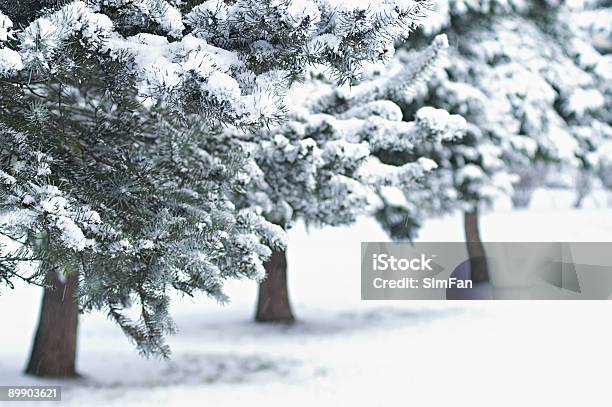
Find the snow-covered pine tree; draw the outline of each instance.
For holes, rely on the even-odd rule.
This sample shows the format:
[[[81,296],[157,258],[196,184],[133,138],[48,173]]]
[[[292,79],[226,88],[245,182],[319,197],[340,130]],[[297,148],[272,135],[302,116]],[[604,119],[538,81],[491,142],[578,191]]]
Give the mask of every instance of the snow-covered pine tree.
[[[236,211],[229,194],[241,187],[247,177],[241,166],[246,157],[237,149],[233,155],[220,156],[214,151],[215,131],[206,121],[186,114],[176,118],[176,106],[159,103],[147,107],[142,92],[141,70],[132,69],[134,55],[119,49],[116,53],[102,49],[121,37],[112,31],[111,20],[79,1],[55,10],[49,11],[14,34],[3,51],[17,62],[2,80],[2,172],[4,180],[0,196],[4,214],[1,234],[19,244],[23,259],[34,258],[37,262],[30,272],[10,264],[3,276],[12,279],[27,271],[27,280],[56,287],[46,289],[40,320],[27,372],[36,375],[68,376],[75,374],[76,310],[72,297],[77,293],[82,309],[103,308],[136,343],[144,354],[169,353],[162,336],[173,329],[168,313],[168,293],[172,288],[188,294],[201,290],[223,302],[222,282],[231,277],[262,278],[264,273],[261,263],[271,252],[266,244],[282,243],[282,232],[247,210]],[[124,311],[128,306],[139,310],[137,320],[129,320]]]
[[[388,99],[396,93],[409,92],[412,87],[425,81],[446,52],[446,37],[440,35],[425,49],[415,54],[411,64],[385,78],[367,79],[373,75],[365,72],[361,83],[353,87],[337,86],[327,80],[320,70],[313,69],[308,80],[292,87],[287,99],[292,101],[289,116],[291,120],[284,125],[251,134],[246,142],[251,145],[257,167],[252,185],[246,197],[249,204],[259,206],[268,220],[286,229],[299,220],[314,226],[329,225],[333,226],[350,224],[360,215],[368,212],[377,191],[401,188],[408,191],[421,181],[436,166],[431,160],[414,156],[392,165],[382,162],[376,155],[381,151],[411,152],[416,144],[427,142],[434,144],[457,135],[465,126],[464,120],[440,110],[425,108],[419,110],[413,122],[403,122],[400,108]],[[289,299],[287,284],[287,264],[285,248],[278,249],[266,264],[267,277],[260,285],[255,320],[263,322],[292,322],[294,318]]]
[[[447,0],[439,2],[438,10],[425,26],[422,35],[412,37],[417,43],[440,31],[447,31],[451,45],[450,63],[422,94],[398,101],[409,118],[420,105],[427,104],[464,116],[468,122],[468,132],[462,139],[449,142],[441,149],[419,152],[440,164],[436,173],[441,184],[435,186],[431,199],[444,198],[436,207],[444,207],[448,197],[457,199],[465,212],[466,241],[478,241],[478,207],[499,193],[511,193],[513,177],[519,176],[517,188],[523,194],[515,195],[518,204],[526,205],[536,180],[541,181],[543,166],[560,163],[586,169],[599,141],[591,129],[604,125],[605,104],[596,72],[578,61],[570,45],[579,38],[567,30],[563,33],[562,15],[566,16],[564,8],[551,2]],[[472,245],[472,257],[483,256],[482,247],[477,243]],[[407,196],[406,216],[411,217],[414,205]],[[383,224],[392,225],[398,222],[384,220]],[[595,52],[592,46],[583,52]],[[438,193],[451,188],[451,193]],[[406,234],[414,233],[406,228]]]
[[[93,0],[0,2],[0,187],[1,235],[13,244],[0,247],[0,279],[10,286],[17,278],[47,287],[28,372],[35,375],[74,376],[77,310],[71,299],[76,296],[81,310],[104,309],[145,355],[170,353],[163,336],[174,329],[168,311],[169,293],[172,289],[191,296],[200,291],[224,302],[223,283],[227,278],[264,278],[262,262],[285,243],[282,229],[271,223],[249,205],[238,205],[251,177],[252,160],[240,139],[227,138],[221,126],[234,126],[248,133],[256,128],[281,122],[286,114],[282,98],[292,80],[300,77],[308,64],[325,65],[338,81],[356,79],[363,64],[388,59],[393,38],[412,26],[421,1],[386,1],[366,12],[340,0],[239,0],[233,1]]]
[[[604,97],[606,108],[599,112],[598,120],[590,126],[584,126],[577,128],[584,143],[590,143],[590,152],[585,163],[585,169],[580,172],[577,178],[575,207],[580,207],[585,196],[589,193],[595,177],[598,176],[605,188],[611,189],[610,172],[612,168],[611,162],[612,130],[612,113],[608,107],[612,102],[612,3],[608,0],[585,0],[581,2],[571,2],[560,12],[561,27],[559,31],[569,37],[569,50],[570,54],[581,68],[592,74],[597,81],[597,87]]]

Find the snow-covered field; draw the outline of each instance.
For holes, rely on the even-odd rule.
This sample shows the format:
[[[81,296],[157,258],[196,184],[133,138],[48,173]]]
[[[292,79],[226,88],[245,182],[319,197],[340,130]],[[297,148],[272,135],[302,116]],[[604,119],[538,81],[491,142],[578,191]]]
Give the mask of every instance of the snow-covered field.
[[[447,406],[610,406],[609,373],[612,366],[612,302],[366,302],[360,301],[359,279],[360,241],[388,240],[372,220],[364,219],[354,227],[306,231],[302,225],[291,231],[289,258],[291,296],[300,322],[291,327],[260,325],[251,322],[257,289],[252,282],[234,282],[227,287],[233,303],[222,308],[206,298],[175,300],[173,306],[179,333],[169,340],[174,354],[168,361],[142,359],[118,329],[101,314],[86,315],[81,318],[78,367],[84,378],[64,384],[62,406],[150,406],[154,405],[199,406]],[[567,209],[572,198],[564,192],[538,192],[530,211],[511,211],[503,203],[482,218],[482,234],[486,240],[557,241],[612,241],[612,210],[605,209],[607,196],[596,196],[587,202],[587,209],[579,211]],[[0,296],[0,385],[51,383],[22,376],[42,294],[35,288],[19,286],[13,293],[3,289]],[[452,241],[463,240],[460,215],[429,221],[421,235],[421,240]]]

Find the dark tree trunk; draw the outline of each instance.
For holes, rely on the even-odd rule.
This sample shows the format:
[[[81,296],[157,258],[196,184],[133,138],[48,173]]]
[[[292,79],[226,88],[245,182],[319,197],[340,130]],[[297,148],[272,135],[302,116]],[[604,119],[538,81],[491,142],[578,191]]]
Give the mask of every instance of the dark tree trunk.
[[[486,259],[486,255],[479,232],[479,224],[478,209],[476,208],[471,211],[464,213],[464,221],[466,244],[470,262],[470,272],[471,280],[475,283],[484,282],[489,280],[488,267]]]
[[[75,367],[77,341],[78,307],[75,297],[78,281],[77,273],[71,273],[63,284],[56,272],[48,272],[47,277],[47,284],[55,288],[45,288],[44,291],[38,327],[35,336],[31,354],[25,373],[36,376],[56,377],[65,378],[78,376]]]
[[[267,273],[266,279],[260,283],[257,308],[255,319],[259,322],[275,322],[290,323],[295,321],[291,308],[288,291],[287,280],[287,267],[286,252],[283,250],[274,250],[271,257],[264,265]]]

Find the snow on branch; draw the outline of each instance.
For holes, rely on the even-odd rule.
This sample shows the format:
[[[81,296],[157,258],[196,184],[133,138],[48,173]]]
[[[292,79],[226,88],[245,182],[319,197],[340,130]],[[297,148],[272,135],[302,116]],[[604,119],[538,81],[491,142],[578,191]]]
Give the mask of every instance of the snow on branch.
[[[343,88],[337,88],[325,95],[311,102],[311,109],[316,112],[331,111],[341,113],[355,106],[379,99],[396,99],[400,97],[405,97],[417,87],[429,80],[431,76],[444,60],[448,46],[448,40],[443,34],[436,37],[430,46],[418,54],[413,61],[405,66],[398,72],[389,76],[347,89]]]

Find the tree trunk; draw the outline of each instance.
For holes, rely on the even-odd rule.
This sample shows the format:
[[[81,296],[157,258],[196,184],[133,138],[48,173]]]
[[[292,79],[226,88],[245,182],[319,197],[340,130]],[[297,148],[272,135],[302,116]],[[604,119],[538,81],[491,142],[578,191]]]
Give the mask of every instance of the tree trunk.
[[[529,207],[534,192],[538,185],[539,180],[537,178],[536,174],[530,171],[522,173],[518,183],[514,184],[514,191],[511,196],[511,200],[514,208],[519,209],[524,209]]]
[[[25,374],[40,376],[65,378],[78,376],[75,367],[77,341],[78,305],[75,298],[78,281],[77,273],[70,274],[63,283],[55,272],[48,272],[46,284],[54,288],[45,288],[42,303],[39,322],[35,337],[29,362]]]
[[[271,257],[264,265],[267,273],[266,279],[260,283],[257,308],[255,319],[259,322],[272,322],[291,323],[295,321],[291,308],[288,291],[287,280],[287,267],[286,252],[283,250],[274,250]]]
[[[592,178],[587,170],[582,170],[577,173],[576,179],[576,197],[573,206],[576,210],[582,208],[583,201],[590,193],[592,189]]]
[[[511,197],[513,208],[518,209],[524,209],[528,208],[531,202],[531,199],[533,195],[533,190],[527,189],[523,190],[516,188]]]
[[[513,168],[511,171],[519,175],[519,181],[513,185],[514,191],[511,197],[512,203],[514,208],[521,209],[528,208],[531,202],[532,197],[537,188],[544,184],[546,176],[549,171],[549,166],[545,163],[541,161],[537,161],[531,166],[520,168]]]
[[[584,199],[586,198],[586,193],[585,195],[582,191],[578,191],[576,195],[576,197],[572,206],[573,206],[574,209],[581,209],[583,204]]]
[[[476,208],[471,211],[464,213],[464,222],[466,243],[470,264],[470,272],[471,280],[475,283],[489,281],[489,277],[485,251],[480,237],[478,215],[478,209]]]

